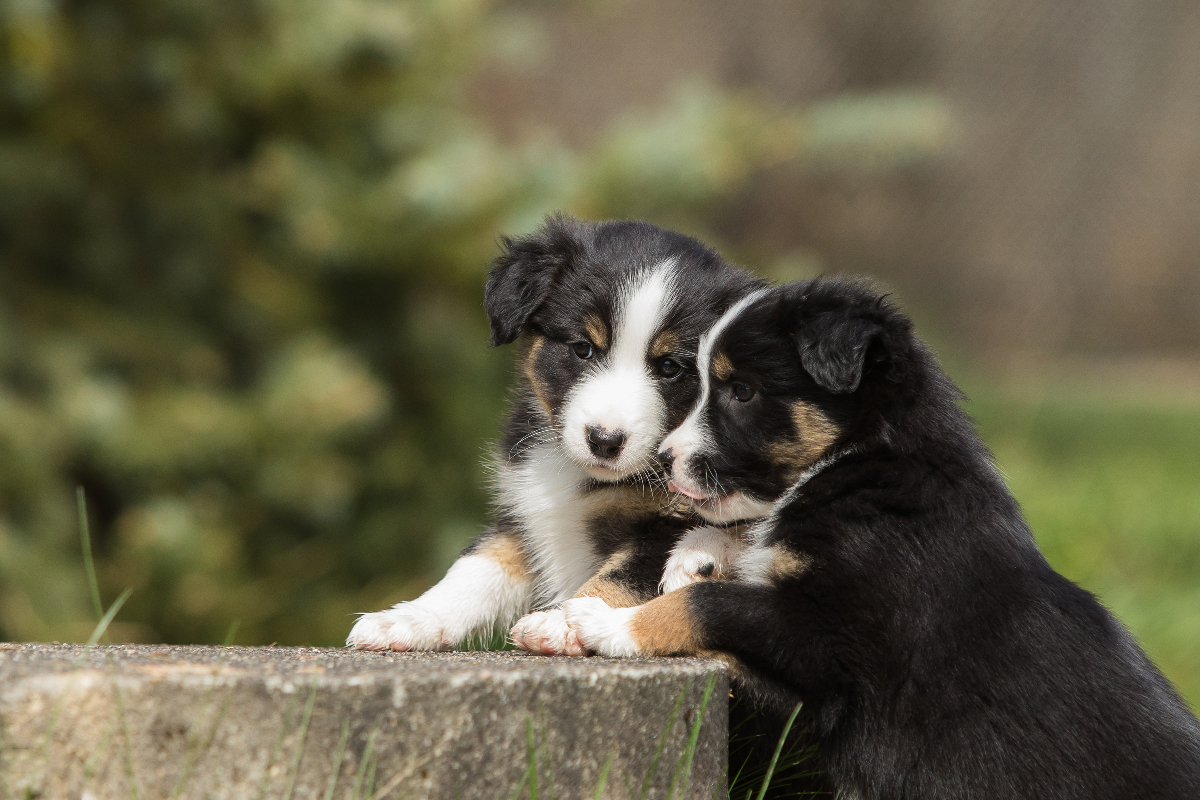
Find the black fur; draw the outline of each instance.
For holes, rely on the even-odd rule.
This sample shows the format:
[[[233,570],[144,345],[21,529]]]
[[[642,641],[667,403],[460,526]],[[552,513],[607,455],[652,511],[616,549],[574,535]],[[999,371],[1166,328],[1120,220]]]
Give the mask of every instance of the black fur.
[[[1040,553],[1025,520],[960,404],[961,396],[900,312],[860,283],[819,280],[777,288],[752,306],[725,331],[718,347],[731,357],[735,380],[759,390],[749,402],[733,401],[716,382],[708,408],[718,455],[710,464],[720,482],[768,498],[780,497],[785,488],[756,457],[763,439],[781,429],[784,403],[799,399],[815,404],[840,423],[841,436],[826,453],[840,456],[793,492],[764,529],[763,545],[784,548],[807,566],[761,583],[710,580],[684,588],[704,648],[727,651],[748,668],[741,687],[776,728],[796,701],[802,701],[801,726],[819,745],[821,761],[842,796],[867,800],[1025,800],[1029,798],[1116,800],[1200,798],[1200,723],[1126,630],[1094,597],[1055,572]]]
[[[549,426],[563,436],[559,414],[575,386],[606,356],[600,346],[595,360],[583,362],[572,351],[571,344],[587,337],[585,321],[592,317],[605,327],[610,345],[619,298],[634,276],[673,261],[678,289],[658,329],[675,333],[677,342],[672,351],[645,364],[652,373],[667,357],[683,366],[678,374],[657,380],[656,388],[666,408],[662,434],[676,426],[694,403],[699,382],[694,366],[699,336],[735,301],[764,282],[731,265],[695,239],[639,221],[583,222],[563,215],[549,216],[542,228],[526,237],[502,239],[502,252],[493,263],[485,288],[485,305],[491,326],[493,346],[509,343],[523,336],[524,362],[500,445],[501,469],[519,467]],[[699,521],[671,499],[652,461],[645,472],[614,483],[592,482],[581,487],[581,494],[609,493],[605,513],[587,521],[586,530],[576,532],[580,548],[589,548],[598,568],[619,552],[625,555],[620,568],[604,571],[605,579],[619,583],[633,595],[647,600],[655,595],[668,554],[682,533]],[[520,518],[511,511],[515,498],[498,496],[497,527],[485,533],[472,549],[498,533],[528,539]]]

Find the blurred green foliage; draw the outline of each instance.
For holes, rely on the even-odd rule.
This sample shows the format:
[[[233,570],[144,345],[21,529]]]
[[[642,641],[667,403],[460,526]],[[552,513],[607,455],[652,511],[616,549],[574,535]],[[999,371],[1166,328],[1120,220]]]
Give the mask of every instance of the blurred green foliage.
[[[101,591],[107,603],[128,586],[136,590],[110,632],[119,641],[220,642],[232,621],[240,621],[239,643],[340,643],[356,611],[375,610],[428,586],[486,520],[485,441],[495,436],[508,375],[508,354],[487,351],[480,288],[499,233],[527,231],[558,207],[586,217],[637,216],[695,231],[698,211],[772,163],[803,158],[815,168],[870,168],[927,156],[953,136],[953,123],[941,100],[917,93],[841,99],[810,109],[771,108],[750,97],[685,86],[666,108],[621,119],[584,153],[552,141],[503,142],[462,101],[477,61],[525,42],[481,0],[0,0],[0,639],[84,639],[94,624],[81,565],[72,497],[80,484],[90,500]]]

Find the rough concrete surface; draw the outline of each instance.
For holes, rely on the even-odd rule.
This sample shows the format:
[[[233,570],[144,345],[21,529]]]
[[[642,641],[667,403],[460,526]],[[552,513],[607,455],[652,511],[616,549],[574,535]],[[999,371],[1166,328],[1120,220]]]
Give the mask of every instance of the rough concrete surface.
[[[603,797],[641,797],[649,775],[649,798],[721,796],[725,783],[728,682],[720,663],[698,659],[547,658],[510,653],[377,654],[318,648],[273,648],[0,644],[0,797],[105,800],[109,798],[431,798],[594,797],[606,761],[612,757]],[[712,689],[688,775],[684,755],[710,678]]]

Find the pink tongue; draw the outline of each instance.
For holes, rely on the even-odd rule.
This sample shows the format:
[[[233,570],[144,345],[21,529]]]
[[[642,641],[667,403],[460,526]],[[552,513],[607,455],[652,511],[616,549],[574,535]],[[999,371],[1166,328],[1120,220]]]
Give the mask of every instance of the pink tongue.
[[[703,500],[707,498],[705,494],[692,490],[683,487],[671,480],[668,480],[668,490],[674,492],[680,493],[696,500]]]

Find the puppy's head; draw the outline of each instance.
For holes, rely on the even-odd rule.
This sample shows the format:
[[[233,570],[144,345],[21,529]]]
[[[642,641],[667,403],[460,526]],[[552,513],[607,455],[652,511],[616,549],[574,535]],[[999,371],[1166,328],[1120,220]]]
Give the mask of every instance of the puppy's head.
[[[695,362],[699,337],[734,301],[759,283],[695,240],[642,222],[584,223],[561,216],[549,218],[542,228],[528,237],[503,240],[503,252],[494,262],[485,291],[485,303],[491,325],[493,346],[524,338],[521,403],[533,441],[544,441],[549,430],[558,438],[563,453],[599,481],[614,482],[654,466],[658,445],[665,433],[682,421],[695,398],[699,383]]]
[[[701,340],[697,361],[702,383],[697,402],[683,423],[662,441],[660,459],[670,472],[671,488],[690,497],[697,512],[713,523],[762,517],[785,491],[821,459],[854,443],[862,432],[864,416],[889,383],[895,383],[902,361],[896,357],[910,337],[911,325],[876,293],[858,284],[829,280],[815,280],[758,291],[745,297],[724,314]]]

